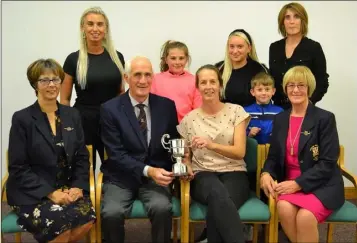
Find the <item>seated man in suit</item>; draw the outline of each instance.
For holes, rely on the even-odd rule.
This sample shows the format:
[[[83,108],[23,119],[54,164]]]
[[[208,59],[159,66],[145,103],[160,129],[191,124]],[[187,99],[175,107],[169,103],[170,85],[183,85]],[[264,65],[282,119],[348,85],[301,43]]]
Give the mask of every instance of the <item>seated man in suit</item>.
[[[152,224],[152,242],[170,242],[172,222],[172,211],[171,196],[169,186],[175,177],[171,171],[172,163],[169,152],[162,147],[161,139],[164,134],[169,134],[171,139],[179,137],[176,128],[178,123],[175,104],[172,100],[149,93],[153,77],[152,63],[145,57],[136,57],[128,63],[124,77],[129,86],[129,90],[122,95],[110,100],[102,105],[100,115],[101,113],[102,138],[108,157],[101,167],[104,176],[102,208],[101,212],[103,237],[106,242],[115,243],[124,242],[125,237],[124,222],[126,216],[130,214],[134,200],[138,199],[142,201]]]

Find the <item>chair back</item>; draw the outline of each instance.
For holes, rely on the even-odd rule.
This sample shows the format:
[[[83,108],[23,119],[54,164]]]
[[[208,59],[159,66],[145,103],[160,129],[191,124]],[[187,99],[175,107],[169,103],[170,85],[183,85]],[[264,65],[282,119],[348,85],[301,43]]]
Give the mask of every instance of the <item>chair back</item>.
[[[86,147],[89,153],[89,159],[90,167],[93,167],[93,156],[94,152],[93,154],[93,149],[92,145],[86,145]]]
[[[256,140],[252,138],[248,137],[247,136],[246,143],[246,151],[245,155],[244,160],[247,166],[247,172],[249,173],[256,172],[257,168],[258,160],[257,162],[258,148],[258,144]]]
[[[342,145],[340,145],[339,156],[337,163],[338,163],[339,167],[343,167],[344,165],[344,146]]]
[[[2,188],[1,195],[1,202],[7,202],[6,189],[6,182],[8,178],[8,150],[6,150],[6,166],[7,170],[5,175],[3,179],[2,180],[2,185],[1,190]]]

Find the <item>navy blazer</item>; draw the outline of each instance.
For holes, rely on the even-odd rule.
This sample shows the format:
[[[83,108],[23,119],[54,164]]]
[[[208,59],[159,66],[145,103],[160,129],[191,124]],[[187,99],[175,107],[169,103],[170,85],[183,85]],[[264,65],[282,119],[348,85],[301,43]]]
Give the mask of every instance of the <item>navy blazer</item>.
[[[58,161],[54,143],[48,123],[37,101],[34,104],[28,107],[14,113],[12,119],[12,125],[10,130],[8,154],[9,162],[8,169],[9,175],[7,183],[7,197],[9,205],[26,205],[37,204],[50,193],[56,190],[56,177],[58,170]],[[85,144],[80,115],[76,109],[71,107],[65,106],[57,103],[62,124],[62,132],[64,147],[69,165],[69,171],[68,178],[71,182],[71,187],[76,187],[89,192],[89,154]]]
[[[108,159],[102,163],[101,170],[104,175],[103,182],[110,182],[123,187],[133,189],[139,188],[143,181],[143,171],[146,164],[154,167],[163,168],[168,171],[172,171],[172,164],[171,155],[168,151],[164,149],[161,143],[161,139],[164,134],[169,134],[170,138],[180,138],[176,128],[178,123],[175,103],[170,99],[152,94],[149,95],[149,106],[151,114],[151,139],[149,147],[142,133],[129,96],[129,91],[104,103],[101,108],[101,130],[102,138],[108,157]]]
[[[310,104],[309,105],[302,125],[298,149],[298,158],[301,171],[301,175],[295,180],[299,185],[304,193],[313,193],[323,204],[326,208],[334,210],[340,208],[344,203],[344,184],[340,168],[337,163],[339,155],[339,141],[335,118],[334,114]],[[285,180],[285,162],[286,140],[288,136],[289,120],[291,109],[290,109],[276,115],[274,120],[273,129],[268,157],[264,165],[263,172],[269,172],[273,178],[280,182]]]

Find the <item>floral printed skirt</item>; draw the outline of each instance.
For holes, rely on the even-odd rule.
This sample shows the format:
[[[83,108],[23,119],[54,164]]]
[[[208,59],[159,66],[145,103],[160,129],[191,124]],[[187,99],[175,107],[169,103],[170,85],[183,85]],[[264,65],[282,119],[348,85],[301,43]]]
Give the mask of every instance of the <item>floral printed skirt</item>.
[[[11,206],[12,210],[18,215],[18,223],[21,228],[28,232],[33,234],[35,239],[39,242],[46,242],[51,241],[64,232],[85,224],[96,219],[94,209],[89,198],[90,197],[84,197],[71,204],[67,205],[61,205],[55,204],[50,200],[45,200],[36,205],[31,205]]]

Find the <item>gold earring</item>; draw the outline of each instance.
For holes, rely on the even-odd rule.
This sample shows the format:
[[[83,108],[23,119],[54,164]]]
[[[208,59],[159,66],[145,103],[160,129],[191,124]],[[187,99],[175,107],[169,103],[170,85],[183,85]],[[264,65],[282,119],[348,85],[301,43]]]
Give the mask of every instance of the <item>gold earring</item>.
[[[82,32],[82,38],[85,39],[86,39],[86,37],[85,32]]]

